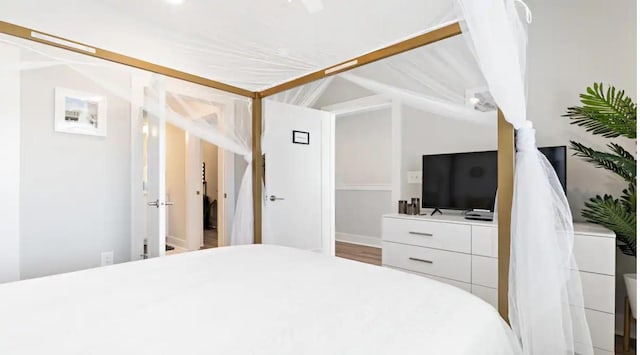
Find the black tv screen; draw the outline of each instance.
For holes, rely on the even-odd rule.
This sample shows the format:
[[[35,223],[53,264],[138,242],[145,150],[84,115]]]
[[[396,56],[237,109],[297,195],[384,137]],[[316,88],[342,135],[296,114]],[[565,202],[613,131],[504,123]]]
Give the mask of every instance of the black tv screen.
[[[492,151],[431,155],[423,155],[422,184],[422,208],[432,208],[469,210],[476,209],[489,210],[493,211],[497,186],[497,151]],[[540,148],[540,150],[547,158],[555,170],[565,191],[566,191],[566,146]]]

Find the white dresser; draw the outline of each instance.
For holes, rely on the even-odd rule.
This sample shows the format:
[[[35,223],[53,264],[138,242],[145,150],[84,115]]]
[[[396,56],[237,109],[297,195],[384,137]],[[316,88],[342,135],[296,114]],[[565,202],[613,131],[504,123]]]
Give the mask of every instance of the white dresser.
[[[382,265],[417,274],[450,284],[470,292],[497,307],[498,264],[497,259],[498,242],[496,225],[490,222],[466,220],[460,215],[413,216],[394,214],[383,215],[382,224]],[[614,233],[597,225],[577,223],[574,226],[575,232],[574,253],[582,278],[586,316],[591,331],[595,354],[614,354],[615,296],[615,263],[616,243]]]

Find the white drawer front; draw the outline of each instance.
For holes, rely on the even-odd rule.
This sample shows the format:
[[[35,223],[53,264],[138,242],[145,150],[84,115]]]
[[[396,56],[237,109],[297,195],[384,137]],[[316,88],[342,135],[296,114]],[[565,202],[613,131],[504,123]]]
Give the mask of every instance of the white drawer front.
[[[612,351],[606,351],[601,349],[595,348],[593,348],[594,352],[594,355],[614,355],[614,352]]]
[[[475,295],[482,299],[486,302],[490,304],[497,309],[497,300],[498,298],[497,289],[471,284],[471,292]]]
[[[615,341],[615,316],[612,314],[586,309],[585,313],[592,340],[593,347],[608,351],[614,351]]]
[[[405,272],[435,280],[443,283],[448,284],[461,289],[467,292],[471,292],[471,284],[440,277],[432,275],[425,274],[413,271],[410,271],[390,266],[386,266],[386,267]]]
[[[576,234],[574,240],[574,254],[576,261],[579,270],[610,275],[615,275],[615,239],[611,238],[597,237]]]
[[[584,307],[590,309],[610,313],[615,313],[615,277],[611,276],[584,272],[580,272],[583,291]]]
[[[382,260],[382,264],[386,266],[390,266],[455,280],[470,283],[471,279],[471,255],[428,248],[399,244],[391,242],[383,241]]]
[[[471,226],[467,225],[442,223],[426,221],[391,218],[383,218],[382,234],[383,240],[438,249],[470,253],[471,249]]]
[[[498,288],[498,259],[494,258],[472,255],[472,283],[475,284],[493,288]]]
[[[475,224],[472,228],[472,254],[485,256],[492,257],[498,257],[498,238],[497,227],[475,226]]]

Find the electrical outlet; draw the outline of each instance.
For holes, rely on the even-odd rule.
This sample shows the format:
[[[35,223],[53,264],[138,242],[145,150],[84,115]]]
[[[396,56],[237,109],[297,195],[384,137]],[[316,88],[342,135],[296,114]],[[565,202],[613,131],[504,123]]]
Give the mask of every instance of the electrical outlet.
[[[408,171],[407,175],[409,184],[418,184],[422,183],[422,171]]]
[[[109,251],[107,252],[102,252],[101,255],[101,266],[110,265],[112,265],[114,261],[114,255],[113,251]]]

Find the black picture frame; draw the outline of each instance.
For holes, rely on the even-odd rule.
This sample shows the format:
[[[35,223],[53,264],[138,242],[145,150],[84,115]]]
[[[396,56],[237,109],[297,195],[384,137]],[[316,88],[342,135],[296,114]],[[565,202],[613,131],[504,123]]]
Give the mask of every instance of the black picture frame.
[[[294,130],[293,129],[292,136],[292,143],[294,144],[298,144],[309,145],[310,143],[310,137],[309,132]]]

